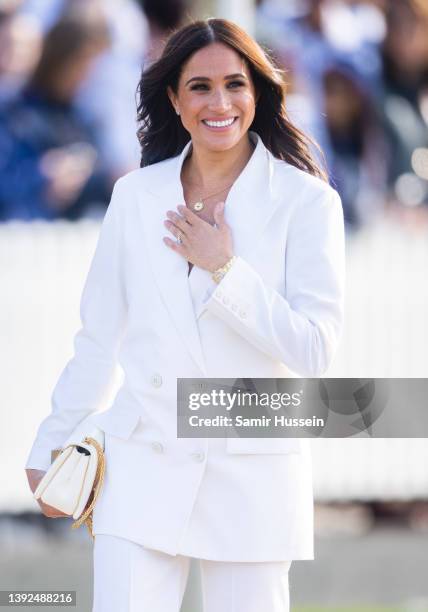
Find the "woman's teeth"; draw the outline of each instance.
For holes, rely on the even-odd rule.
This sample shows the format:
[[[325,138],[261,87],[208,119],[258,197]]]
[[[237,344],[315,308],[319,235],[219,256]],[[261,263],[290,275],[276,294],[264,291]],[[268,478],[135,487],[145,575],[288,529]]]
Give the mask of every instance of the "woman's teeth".
[[[235,118],[232,118],[227,120],[221,121],[215,121],[203,120],[204,123],[210,127],[226,127],[230,125],[234,122]]]

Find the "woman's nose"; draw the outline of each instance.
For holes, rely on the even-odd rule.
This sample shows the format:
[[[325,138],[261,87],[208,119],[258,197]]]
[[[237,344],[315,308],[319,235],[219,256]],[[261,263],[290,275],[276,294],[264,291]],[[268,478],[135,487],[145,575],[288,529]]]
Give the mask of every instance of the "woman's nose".
[[[217,112],[224,111],[228,110],[231,106],[231,104],[228,93],[220,89],[213,92],[209,105],[211,109],[217,111]]]

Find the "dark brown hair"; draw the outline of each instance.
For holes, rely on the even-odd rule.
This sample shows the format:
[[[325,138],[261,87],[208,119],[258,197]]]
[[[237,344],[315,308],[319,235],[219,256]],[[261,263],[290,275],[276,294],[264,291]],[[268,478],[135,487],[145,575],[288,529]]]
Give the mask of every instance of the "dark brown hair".
[[[311,142],[322,153],[315,141],[306,135],[289,121],[285,106],[286,85],[283,75],[284,71],[277,68],[270,56],[263,50],[255,40],[236,24],[228,20],[212,18],[193,22],[181,28],[170,36],[159,59],[143,71],[137,90],[139,97],[137,118],[140,125],[137,134],[141,147],[141,168],[179,154],[190,139],[190,135],[177,116],[167,95],[168,85],[176,94],[181,72],[185,64],[193,53],[215,42],[223,43],[237,52],[247,63],[256,91],[259,96],[253,122],[249,128],[260,136],[264,144],[276,158],[284,160],[292,165],[327,181],[326,171],[317,164],[309,148]]]

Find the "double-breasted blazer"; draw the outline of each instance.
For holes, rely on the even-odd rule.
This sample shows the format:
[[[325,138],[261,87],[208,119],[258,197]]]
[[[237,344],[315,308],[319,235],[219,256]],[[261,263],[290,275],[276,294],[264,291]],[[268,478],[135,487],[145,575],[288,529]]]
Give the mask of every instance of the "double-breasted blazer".
[[[254,131],[249,134],[257,147],[227,196],[224,216],[231,228],[236,262],[218,285],[213,282],[210,273],[195,266],[188,277],[188,262],[164,244],[166,212],[185,202],[179,172],[192,144],[190,140],[180,155],[129,173],[116,181],[81,297],[81,327],[74,338],[74,354],[63,370],[52,394],[52,409],[39,428],[25,467],[48,469],[51,449],[62,445],[76,425],[88,417],[105,431],[107,471],[103,489],[94,511],[94,533],[110,533],[171,554],[182,554],[223,561],[268,561],[313,558],[313,503],[310,440],[294,438],[177,438],[177,378],[253,377],[257,378],[320,377],[327,369],[335,352],[342,329],[344,294],[344,227],[341,201],[336,191],[325,182],[273,156]],[[123,371],[123,382],[108,410],[101,400],[118,363]]]

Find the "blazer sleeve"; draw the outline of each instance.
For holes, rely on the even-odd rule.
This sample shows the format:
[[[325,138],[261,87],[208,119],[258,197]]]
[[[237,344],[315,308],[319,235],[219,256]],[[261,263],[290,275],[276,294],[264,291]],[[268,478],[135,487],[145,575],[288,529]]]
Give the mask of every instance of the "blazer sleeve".
[[[239,257],[212,293],[206,305],[208,310],[223,320],[255,346],[270,356],[281,361],[296,375],[308,377],[319,377],[328,369],[336,350],[342,329],[344,308],[345,261],[344,219],[340,197],[333,188],[329,187],[320,197],[313,199],[304,198],[296,208],[290,221],[287,238],[285,264],[285,288],[281,293],[266,285],[259,273],[243,258]]]
[[[51,400],[52,406],[50,414],[41,422],[25,467],[34,469],[47,470],[51,462],[51,450],[62,445],[80,421],[99,408],[99,404],[112,381],[117,361],[117,354],[126,319],[127,308],[121,268],[121,208],[123,201],[121,178],[114,185],[111,200],[102,223],[95,251],[83,289],[80,305],[81,327],[74,337],[74,354],[64,368],[54,388]]]

